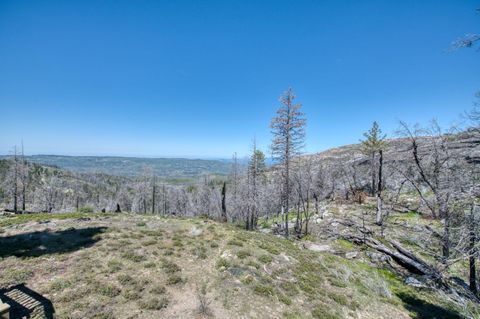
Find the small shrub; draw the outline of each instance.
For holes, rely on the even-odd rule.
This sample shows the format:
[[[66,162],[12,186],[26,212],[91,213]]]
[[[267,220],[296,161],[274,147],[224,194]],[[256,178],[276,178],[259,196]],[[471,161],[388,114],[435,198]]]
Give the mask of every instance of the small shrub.
[[[260,264],[252,260],[249,260],[247,263],[247,265],[252,267],[256,269],[260,269]]]
[[[260,261],[265,264],[272,262],[273,258],[269,255],[265,254],[261,256],[257,259]]]
[[[145,260],[145,256],[138,254],[132,251],[127,251],[129,252],[125,252],[122,256],[124,258],[130,260],[134,262],[140,262],[144,260]]]
[[[279,255],[280,253],[280,252],[277,248],[272,245],[267,244],[263,243],[259,245],[259,247],[274,255]]]
[[[173,241],[173,244],[171,244],[175,247],[181,248],[184,247],[183,243],[180,241]]]
[[[118,287],[108,284],[99,284],[95,289],[96,292],[100,294],[111,298],[117,296],[121,293],[121,289],[118,288]]]
[[[274,293],[274,291],[272,287],[267,285],[258,284],[254,286],[254,291],[256,294],[263,295],[272,296]]]
[[[142,227],[146,226],[146,223],[142,221],[143,222],[138,222],[137,225],[138,227]]]
[[[170,274],[181,271],[181,269],[178,265],[171,261],[164,259],[162,262],[161,267],[165,272]]]
[[[292,303],[292,302],[291,298],[290,298],[282,293],[278,292],[277,294],[279,301],[280,301],[286,305],[291,305]]]
[[[342,317],[335,313],[330,310],[329,306],[323,305],[318,305],[312,310],[312,314],[313,318],[320,319],[341,319]]]
[[[243,242],[240,241],[236,239],[232,239],[228,241],[227,244],[229,245],[243,247]]]
[[[219,247],[218,243],[216,242],[211,242],[210,246],[211,248],[215,248]]]
[[[207,283],[204,282],[199,288],[197,284],[198,311],[201,316],[209,316],[211,315],[211,311],[209,307],[211,301],[209,301],[206,295],[207,293]]]
[[[149,239],[143,242],[142,243],[143,246],[150,246],[155,244],[158,242],[154,239]]]
[[[2,286],[6,286],[19,284],[24,282],[28,280],[29,278],[33,276],[33,271],[32,271],[28,269],[18,269],[10,268],[12,269],[7,269],[7,270],[0,273],[0,287]]]
[[[242,276],[240,279],[240,280],[242,283],[247,285],[252,283],[254,281],[254,277],[250,274],[249,274]]]
[[[150,291],[152,294],[159,294],[157,295],[165,294],[166,292],[166,288],[163,286],[157,286],[153,287]]]
[[[121,270],[123,265],[119,260],[113,259],[111,260],[109,260],[107,264],[108,270],[110,273],[114,273],[119,271]]]
[[[139,306],[144,309],[151,310],[159,310],[167,307],[169,302],[167,298],[166,297],[158,298],[154,297],[146,300],[143,300],[139,302]]]
[[[121,295],[127,300],[130,301],[137,300],[141,298],[140,292],[136,290],[132,289],[127,289],[129,290],[124,290]]]
[[[93,207],[88,206],[84,206],[79,208],[78,212],[83,214],[88,213],[93,213],[94,211]]]
[[[295,284],[295,283],[285,281],[280,283],[280,286],[285,293],[289,296],[295,296],[298,292],[298,290]]]
[[[135,283],[134,277],[133,279],[130,275],[125,274],[121,274],[117,276],[117,279],[120,284],[124,286],[127,285],[131,285]]]
[[[184,281],[179,275],[173,274],[171,275],[169,275],[166,282],[169,285],[173,285],[181,283]]]
[[[221,267],[227,268],[231,265],[230,264],[228,260],[224,258],[219,258],[216,262],[215,266],[216,266],[217,269],[223,268]]]
[[[250,251],[246,250],[242,250],[244,249],[237,251],[236,256],[237,254],[237,257],[241,259],[245,259],[246,257],[251,256],[251,255]]]
[[[68,280],[64,279],[56,279],[50,283],[50,290],[57,291],[61,291],[72,286],[72,282]]]

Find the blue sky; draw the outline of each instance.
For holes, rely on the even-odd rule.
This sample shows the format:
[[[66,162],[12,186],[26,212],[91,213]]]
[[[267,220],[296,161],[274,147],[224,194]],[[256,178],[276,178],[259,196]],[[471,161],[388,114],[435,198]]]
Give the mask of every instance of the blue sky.
[[[266,152],[271,139],[269,123],[277,107],[278,96],[290,86],[294,89],[308,119],[306,152],[313,152],[358,141],[375,119],[387,134],[393,134],[400,120],[424,123],[435,117],[445,127],[463,111],[471,108],[475,92],[480,89],[480,53],[471,48],[447,53],[451,41],[468,33],[480,32],[480,14],[475,12],[480,2],[459,0],[445,1],[413,0],[391,1],[247,1],[10,1],[0,0],[0,153],[7,153],[23,139],[28,154],[42,154],[156,156],[229,157],[235,151],[242,155],[249,153],[253,136]]]

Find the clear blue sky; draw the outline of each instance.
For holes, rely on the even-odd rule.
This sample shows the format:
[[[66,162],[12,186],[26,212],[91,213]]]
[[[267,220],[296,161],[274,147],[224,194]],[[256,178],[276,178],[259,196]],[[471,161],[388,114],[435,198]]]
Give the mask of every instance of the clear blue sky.
[[[270,135],[269,122],[275,111],[279,94],[292,85],[308,117],[307,152],[313,152],[357,141],[374,120],[378,121],[386,133],[394,133],[399,119],[409,122],[424,122],[436,117],[444,126],[456,119],[462,111],[471,108],[475,92],[480,89],[480,53],[474,49],[445,52],[453,40],[468,33],[480,32],[480,14],[475,12],[480,2],[459,0],[445,1],[422,0],[374,1],[247,1],[44,1],[0,0],[0,153],[7,153],[23,139],[28,154],[40,154],[219,157],[230,157],[235,150],[241,155],[248,154],[254,135],[262,149],[268,150]]]

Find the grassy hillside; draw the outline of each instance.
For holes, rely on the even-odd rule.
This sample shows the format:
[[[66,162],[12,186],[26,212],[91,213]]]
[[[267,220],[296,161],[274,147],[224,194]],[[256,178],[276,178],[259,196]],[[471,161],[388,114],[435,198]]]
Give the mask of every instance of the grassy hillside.
[[[46,155],[34,155],[26,157],[28,161],[44,165],[55,166],[76,172],[85,173],[103,173],[111,175],[124,176],[132,177],[141,175],[145,167],[151,167],[154,173],[159,177],[169,179],[186,179],[198,177],[207,174],[213,174],[226,175],[230,170],[231,165],[226,161],[214,160],[175,158],[151,158],[117,157],[85,156],[68,156]]]
[[[363,258],[347,258],[349,252],[358,252],[360,248],[342,240],[328,241],[330,249],[320,252],[304,249],[305,241],[294,241],[259,232],[247,232],[233,226],[202,219],[175,219],[124,214],[106,215],[53,214],[0,218],[1,233],[0,238],[0,288],[22,283],[51,301],[58,318],[193,318],[197,317],[240,318],[461,318],[462,309],[439,292],[409,286],[391,270],[380,267]]]

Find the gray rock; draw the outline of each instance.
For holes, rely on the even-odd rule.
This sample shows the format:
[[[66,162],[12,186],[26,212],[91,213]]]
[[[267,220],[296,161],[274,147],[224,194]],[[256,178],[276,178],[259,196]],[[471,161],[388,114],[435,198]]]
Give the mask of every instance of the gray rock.
[[[424,287],[424,283],[423,285],[420,281],[413,277],[407,277],[405,281],[405,284],[415,287]]]
[[[375,263],[379,263],[390,260],[389,259],[389,257],[383,254],[374,252],[367,252],[366,254],[370,259],[370,260]]]
[[[349,252],[345,254],[345,258],[350,259],[356,258],[358,256],[358,252],[356,251],[351,251],[353,252]]]
[[[199,229],[195,227],[194,227],[190,230],[189,234],[192,236],[198,236],[202,234],[203,233],[202,229]]]
[[[307,249],[308,250],[320,252],[330,251],[332,250],[330,246],[325,244],[324,245],[312,243],[311,242],[307,242],[303,244],[303,248]]]

